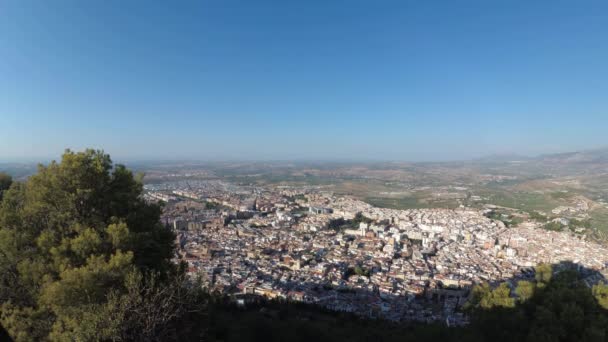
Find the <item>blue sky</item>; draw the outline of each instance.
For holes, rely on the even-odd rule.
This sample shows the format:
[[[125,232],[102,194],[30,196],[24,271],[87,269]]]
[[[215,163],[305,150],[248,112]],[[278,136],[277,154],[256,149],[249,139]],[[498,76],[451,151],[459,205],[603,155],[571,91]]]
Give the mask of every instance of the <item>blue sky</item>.
[[[66,148],[101,147],[118,159],[273,159],[452,160],[507,153],[534,154],[608,146],[608,1],[247,1],[51,1],[7,0],[0,2],[0,160],[27,160],[56,157]]]

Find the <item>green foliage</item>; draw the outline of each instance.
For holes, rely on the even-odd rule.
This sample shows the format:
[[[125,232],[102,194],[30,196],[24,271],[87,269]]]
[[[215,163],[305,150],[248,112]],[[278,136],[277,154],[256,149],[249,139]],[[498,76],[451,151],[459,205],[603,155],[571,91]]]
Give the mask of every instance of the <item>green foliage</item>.
[[[573,227],[579,227],[589,229],[592,227],[591,221],[587,219],[588,220],[583,220],[571,219],[570,222],[570,226]]]
[[[67,150],[59,163],[53,162],[47,166],[40,165],[37,173],[23,183],[15,183],[5,193],[0,208],[0,322],[16,341],[43,340],[74,340],[79,341],[115,338],[121,334],[121,323],[114,314],[116,304],[110,300],[129,293],[129,278],[155,273],[159,279],[166,279],[177,271],[170,260],[173,254],[174,235],[159,222],[160,207],[142,201],[142,182],[122,165],[113,165],[109,156],[100,151],[88,150],[78,153]]]
[[[9,175],[3,172],[0,172],[0,190],[5,190],[9,189],[11,184],[12,184],[12,177]]]
[[[0,201],[2,198],[2,194],[4,191],[9,189],[12,183],[12,177],[6,173],[0,172]]]
[[[364,223],[369,224],[373,222],[373,220],[366,217],[360,212],[357,212],[353,220],[352,221],[353,225],[359,226],[360,223]]]
[[[553,221],[546,223],[543,227],[544,229],[553,231],[557,231],[559,232],[564,230],[565,226],[559,222]]]
[[[608,335],[608,314],[601,307],[601,298],[607,296],[602,284],[594,288],[593,293],[581,279],[580,274],[573,270],[564,270],[553,275],[551,265],[540,265],[537,269],[537,282],[519,281],[515,291],[519,298],[518,302],[511,306],[482,304],[484,300],[490,304],[496,297],[488,285],[479,286],[474,289],[469,305],[469,312],[472,316],[472,322],[468,329],[481,340],[496,341],[513,341],[517,340],[534,341],[604,341]],[[504,282],[497,289],[503,288],[501,297],[505,297],[508,286]]]
[[[349,267],[346,271],[343,278],[346,279],[353,275],[356,275],[369,277],[372,273],[367,269],[359,265],[354,266],[356,267]]]
[[[532,221],[533,220],[541,222],[545,222],[547,221],[547,217],[543,215],[536,211],[532,211],[529,213],[529,217]]]
[[[593,295],[601,306],[605,309],[608,309],[608,285],[607,285],[603,283],[601,284],[594,285],[592,291]]]
[[[502,214],[498,212],[494,211],[492,211],[487,214],[486,213],[486,218],[487,217],[494,220],[501,220],[502,218]]]
[[[210,201],[206,201],[205,204],[205,209],[210,210],[216,209],[219,208],[220,205],[218,203]]]
[[[546,285],[550,282],[552,278],[553,272],[552,266],[549,264],[539,264],[539,265],[535,267],[535,278],[538,283],[542,285]]]
[[[347,221],[342,218],[336,218],[338,219],[333,219],[329,221],[328,226],[329,229],[332,229],[338,231],[342,229],[347,223]]]
[[[516,216],[512,216],[510,219],[510,225],[508,226],[513,226],[513,227],[517,226],[525,221],[524,220],[524,219],[520,217]]]
[[[364,216],[360,212],[355,215],[353,219],[346,220],[343,218],[339,218],[330,220],[328,224],[328,228],[333,230],[340,231],[346,229],[355,229],[359,228],[360,223],[368,223],[368,224],[374,221]]]
[[[507,227],[514,227],[522,223],[523,221],[522,217],[515,216],[511,214],[506,213],[504,214],[496,211],[492,211],[485,216],[491,219],[501,221]]]
[[[531,298],[532,298],[535,292],[536,288],[535,284],[529,281],[522,281],[524,280],[517,282],[517,286],[515,290],[516,295],[517,295],[520,302],[525,302]]]
[[[566,199],[570,198],[574,196],[574,194],[570,192],[565,192],[559,191],[561,192],[555,192],[548,194],[554,199]]]
[[[370,271],[358,265],[354,267],[354,273],[360,276],[364,276],[369,277],[370,275]]]
[[[472,290],[471,303],[470,301],[469,309],[474,308],[491,309],[497,307],[511,308],[515,306],[515,299],[511,297],[511,290],[507,283],[503,283],[495,289],[491,289],[487,283],[483,283],[475,286]]]

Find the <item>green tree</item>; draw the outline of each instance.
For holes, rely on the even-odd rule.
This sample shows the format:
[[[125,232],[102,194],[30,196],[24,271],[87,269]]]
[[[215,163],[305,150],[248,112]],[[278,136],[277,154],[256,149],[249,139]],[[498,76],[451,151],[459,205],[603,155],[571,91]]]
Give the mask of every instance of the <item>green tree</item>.
[[[601,284],[594,285],[592,289],[593,296],[595,297],[598,302],[598,304],[602,306],[603,308],[608,309],[608,286],[604,283],[599,283]]]
[[[553,222],[549,222],[544,225],[544,229],[554,231],[563,231],[565,226],[563,225],[559,222],[555,222],[551,221]]]
[[[532,221],[533,220],[541,222],[545,222],[547,221],[547,217],[543,215],[536,211],[532,211],[529,213],[529,217]]]
[[[2,199],[3,193],[10,188],[10,187],[12,183],[12,177],[6,173],[0,172],[0,202]]]
[[[480,307],[481,302],[483,298],[487,297],[491,291],[489,284],[484,282],[480,284],[476,285],[471,289],[471,293],[469,301],[465,305],[465,309],[470,310]]]
[[[61,161],[39,166],[38,172],[23,183],[14,183],[4,195],[0,210],[0,322],[15,340],[83,340],[113,339],[119,336],[121,323],[112,313],[115,307],[110,300],[128,293],[129,278],[154,276],[162,280],[177,272],[170,259],[173,254],[174,234],[159,223],[161,208],[142,199],[142,182],[122,165],[114,165],[109,156],[101,151],[89,150],[77,153],[66,150]]]
[[[510,300],[508,283],[504,283],[492,290],[490,286],[483,284],[474,287],[468,305],[472,325],[466,328],[480,336],[482,341],[513,341],[517,340],[536,341],[605,341],[608,334],[608,314],[598,303],[606,294],[603,287],[599,286],[594,289],[595,298],[583,279],[581,274],[573,269],[562,269],[554,274],[550,265],[541,265],[538,271],[539,281],[536,285],[527,281],[519,281],[515,291],[520,297],[517,304]],[[529,297],[524,302],[523,297]],[[537,289],[542,285],[542,290]]]
[[[552,266],[549,264],[539,264],[535,269],[535,278],[541,287],[547,284],[551,281],[553,273]]]
[[[535,290],[535,284],[529,281],[527,281],[521,280],[523,281],[518,281],[517,286],[515,290],[515,292],[519,298],[520,302],[525,302],[531,298],[534,294]]]
[[[487,303],[488,307],[497,307],[495,306],[510,308],[515,306],[515,300],[511,296],[511,289],[507,283],[502,283],[490,293],[491,295]],[[483,307],[483,301],[482,304]]]
[[[494,289],[491,289],[487,283],[483,283],[473,287],[470,302],[467,307],[470,309],[479,308],[488,310],[496,307],[511,308],[515,306],[515,299],[511,297],[511,289],[507,283],[502,283]]]
[[[366,223],[368,224],[373,222],[374,221],[366,217],[361,213],[363,212],[357,212],[355,216],[352,221],[353,225],[354,226],[358,227],[361,222]]]
[[[360,276],[365,276],[369,277],[370,275],[370,271],[365,268],[360,266],[361,265],[356,265],[354,269],[354,273]]]

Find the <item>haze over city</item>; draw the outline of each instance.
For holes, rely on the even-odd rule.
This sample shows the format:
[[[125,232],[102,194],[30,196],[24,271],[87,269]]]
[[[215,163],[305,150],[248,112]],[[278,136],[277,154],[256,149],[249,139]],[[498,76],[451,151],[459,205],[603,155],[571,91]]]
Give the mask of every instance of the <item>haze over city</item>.
[[[184,2],[178,6],[145,1],[61,2],[5,1],[0,6],[0,119],[0,161],[36,161],[57,158],[65,148],[101,147],[116,159],[279,160],[398,160],[419,161],[468,159],[497,154],[537,154],[585,150],[606,146],[608,75],[608,29],[605,25],[607,2],[542,1],[507,4],[483,1],[423,2],[309,1],[305,2],[255,1]]]

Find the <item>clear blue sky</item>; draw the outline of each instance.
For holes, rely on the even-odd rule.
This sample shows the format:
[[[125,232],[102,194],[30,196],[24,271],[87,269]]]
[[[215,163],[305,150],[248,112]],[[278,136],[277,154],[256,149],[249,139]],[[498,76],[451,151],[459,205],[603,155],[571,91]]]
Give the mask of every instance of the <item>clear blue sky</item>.
[[[118,159],[362,159],[437,160],[469,158],[498,153],[533,154],[608,146],[608,1],[353,1],[227,1],[53,1],[7,0],[0,2],[0,160],[56,157],[66,148],[101,147]]]

